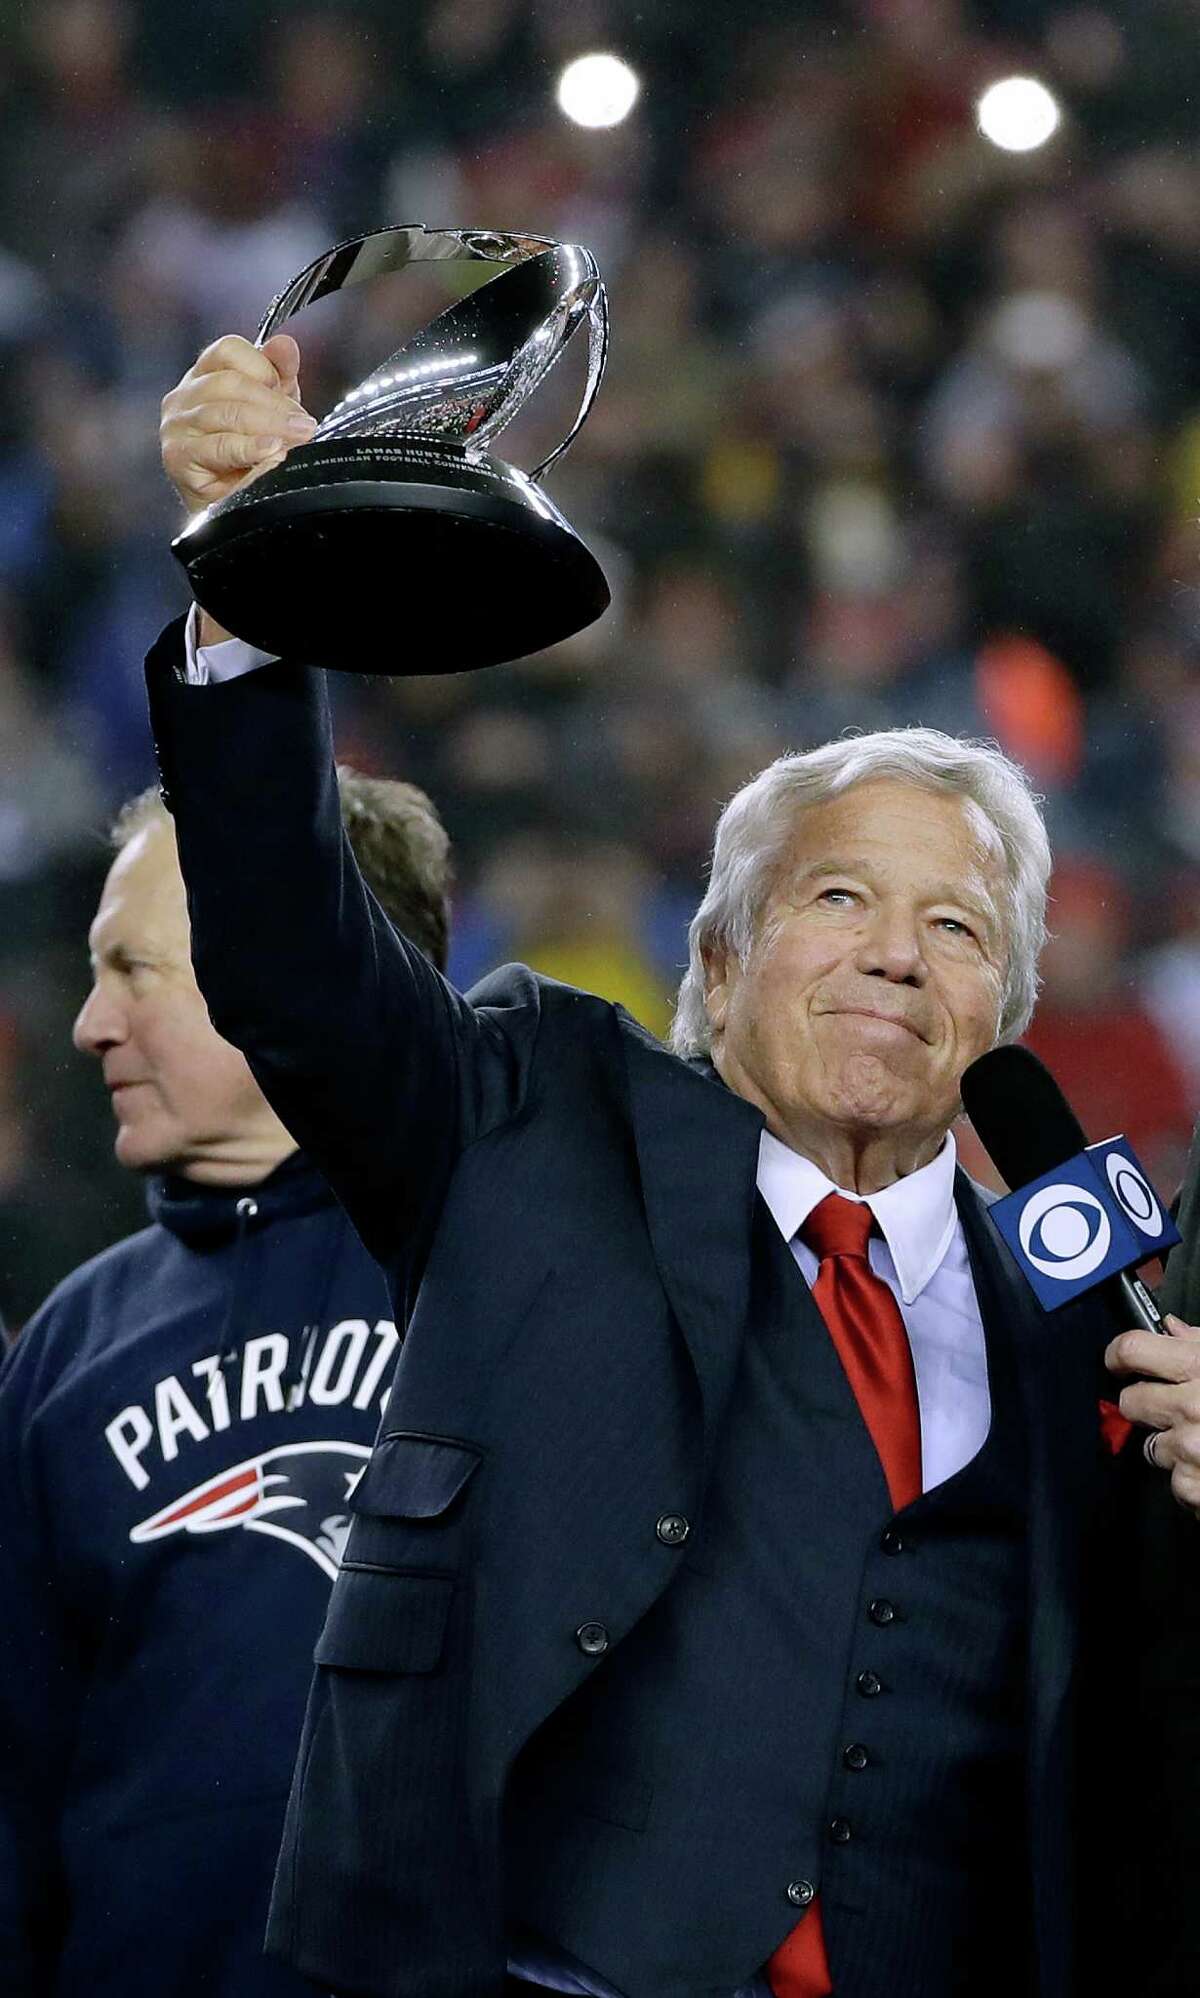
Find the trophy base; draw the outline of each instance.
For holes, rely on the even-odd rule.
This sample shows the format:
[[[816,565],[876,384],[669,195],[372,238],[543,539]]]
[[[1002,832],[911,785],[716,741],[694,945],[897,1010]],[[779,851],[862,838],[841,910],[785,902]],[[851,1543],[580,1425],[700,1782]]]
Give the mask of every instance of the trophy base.
[[[284,462],[194,518],[171,545],[202,608],[227,630],[266,653],[342,670],[399,677],[469,671],[535,653],[584,629],[606,609],[611,595],[597,560],[546,495],[515,467],[409,435],[397,438],[315,440],[292,450]]]

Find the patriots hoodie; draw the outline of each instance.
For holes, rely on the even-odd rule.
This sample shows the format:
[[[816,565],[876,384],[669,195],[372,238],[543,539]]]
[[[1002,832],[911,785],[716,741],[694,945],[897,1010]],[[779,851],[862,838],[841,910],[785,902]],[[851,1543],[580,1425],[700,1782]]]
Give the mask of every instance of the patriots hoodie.
[[[150,1185],[151,1226],[84,1265],[55,1290],[0,1366],[0,1993],[19,1998],[314,1998],[312,1985],[260,1953],[268,1898],[314,1650],[348,1523],[347,1501],[369,1453],[399,1345],[383,1279],[319,1177],[297,1153],[256,1188],[213,1190],[170,1178]]]

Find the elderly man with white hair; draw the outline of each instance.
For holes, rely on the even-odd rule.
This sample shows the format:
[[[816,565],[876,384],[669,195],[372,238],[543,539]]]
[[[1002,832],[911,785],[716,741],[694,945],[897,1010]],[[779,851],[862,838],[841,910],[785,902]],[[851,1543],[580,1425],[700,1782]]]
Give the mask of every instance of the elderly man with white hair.
[[[266,661],[195,613],[161,639],[147,665],[156,737],[188,887],[197,973],[219,1031],[243,1049],[276,1111],[326,1173],[388,1276],[408,1334],[323,1631],[276,1886],[268,1946],[323,1986],[361,1998],[440,1998],[546,1989],[614,1997],[1058,1998],[1099,1987],[1077,1916],[1083,1820],[1087,1705],[1092,1563],[1124,1464],[1101,1450],[1097,1402],[1107,1325],[1086,1302],[1043,1316],[988,1227],[985,1198],[957,1167],[953,1133],[964,1066],[1026,1023],[1034,1000],[1050,853],[1025,777],[997,751],[918,728],[870,735],[780,759],[732,800],[718,828],[710,887],[695,920],[671,1053],[611,1004],[508,966],[464,998],[380,916],[341,836],[323,675],[306,663]],[[165,462],[188,506],[202,505],[277,451],[295,410],[297,349],[281,335],[260,351],[230,340],[209,351],[164,405]]]

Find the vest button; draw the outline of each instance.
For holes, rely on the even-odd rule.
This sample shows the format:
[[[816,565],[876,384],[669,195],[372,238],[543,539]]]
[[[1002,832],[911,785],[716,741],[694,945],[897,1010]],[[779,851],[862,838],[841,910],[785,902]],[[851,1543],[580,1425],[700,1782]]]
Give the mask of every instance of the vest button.
[[[674,1547],[682,1545],[689,1535],[690,1527],[689,1521],[683,1515],[676,1513],[666,1513],[658,1519],[656,1526],[656,1535],[660,1542],[667,1546]]]
[[[581,1651],[589,1656],[599,1656],[607,1650],[610,1640],[606,1627],[598,1621],[589,1621],[580,1625],[575,1634],[577,1643]]]
[[[894,1605],[886,1599],[874,1599],[870,1604],[868,1614],[874,1625],[885,1628],[896,1620],[897,1612]]]
[[[805,1878],[788,1884],[786,1891],[787,1900],[794,1906],[803,1909],[808,1908],[816,1897],[816,1889],[813,1883]]]
[[[903,1552],[905,1544],[902,1534],[895,1527],[889,1527],[882,1533],[880,1545],[883,1551],[890,1555],[897,1555]]]
[[[853,1743],[844,1748],[842,1759],[845,1767],[854,1771],[862,1771],[869,1763],[869,1753],[863,1744]]]
[[[848,1821],[841,1817],[831,1820],[828,1829],[829,1836],[832,1842],[839,1845],[845,1845],[850,1842],[852,1835],[852,1830]]]
[[[859,1694],[864,1697],[875,1697],[883,1691],[883,1684],[876,1672],[865,1670],[857,1676],[856,1685]]]

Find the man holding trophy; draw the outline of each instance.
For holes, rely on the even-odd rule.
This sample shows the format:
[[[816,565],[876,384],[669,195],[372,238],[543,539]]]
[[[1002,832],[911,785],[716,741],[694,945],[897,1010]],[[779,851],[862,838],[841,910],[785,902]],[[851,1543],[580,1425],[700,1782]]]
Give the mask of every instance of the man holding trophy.
[[[460,670],[551,642],[603,608],[592,559],[534,482],[490,462],[481,447],[585,317],[592,325],[591,399],[603,360],[600,291],[583,253],[493,237],[518,266],[472,296],[471,338],[457,348],[439,320],[350,407],[388,402],[376,429],[302,416],[297,345],[268,314],[262,344],[219,340],[164,401],[164,463],[194,521],[177,544],[204,609],[163,636],[147,663],[155,735],[188,889],[196,970],[218,1030],[243,1050],[275,1110],[322,1168],[385,1272],[408,1333],[321,1637],[267,1943],[321,1987],[359,1998],[494,1998],[531,1987],[613,1998],[1061,1998],[1104,1990],[1114,1881],[1091,1725],[1109,1719],[1121,1606],[1095,1584],[1123,1465],[1100,1449],[1096,1402],[1109,1321],[1088,1299],[1046,1318],[1000,1251],[951,1137],[964,1067],[1029,1020],[1050,855],[1024,776],[998,752],[913,728],[779,758],[725,809],[668,1052],[611,1005],[509,965],[464,998],[380,914],[341,835],[322,664]],[[546,254],[533,303],[502,288]]]

